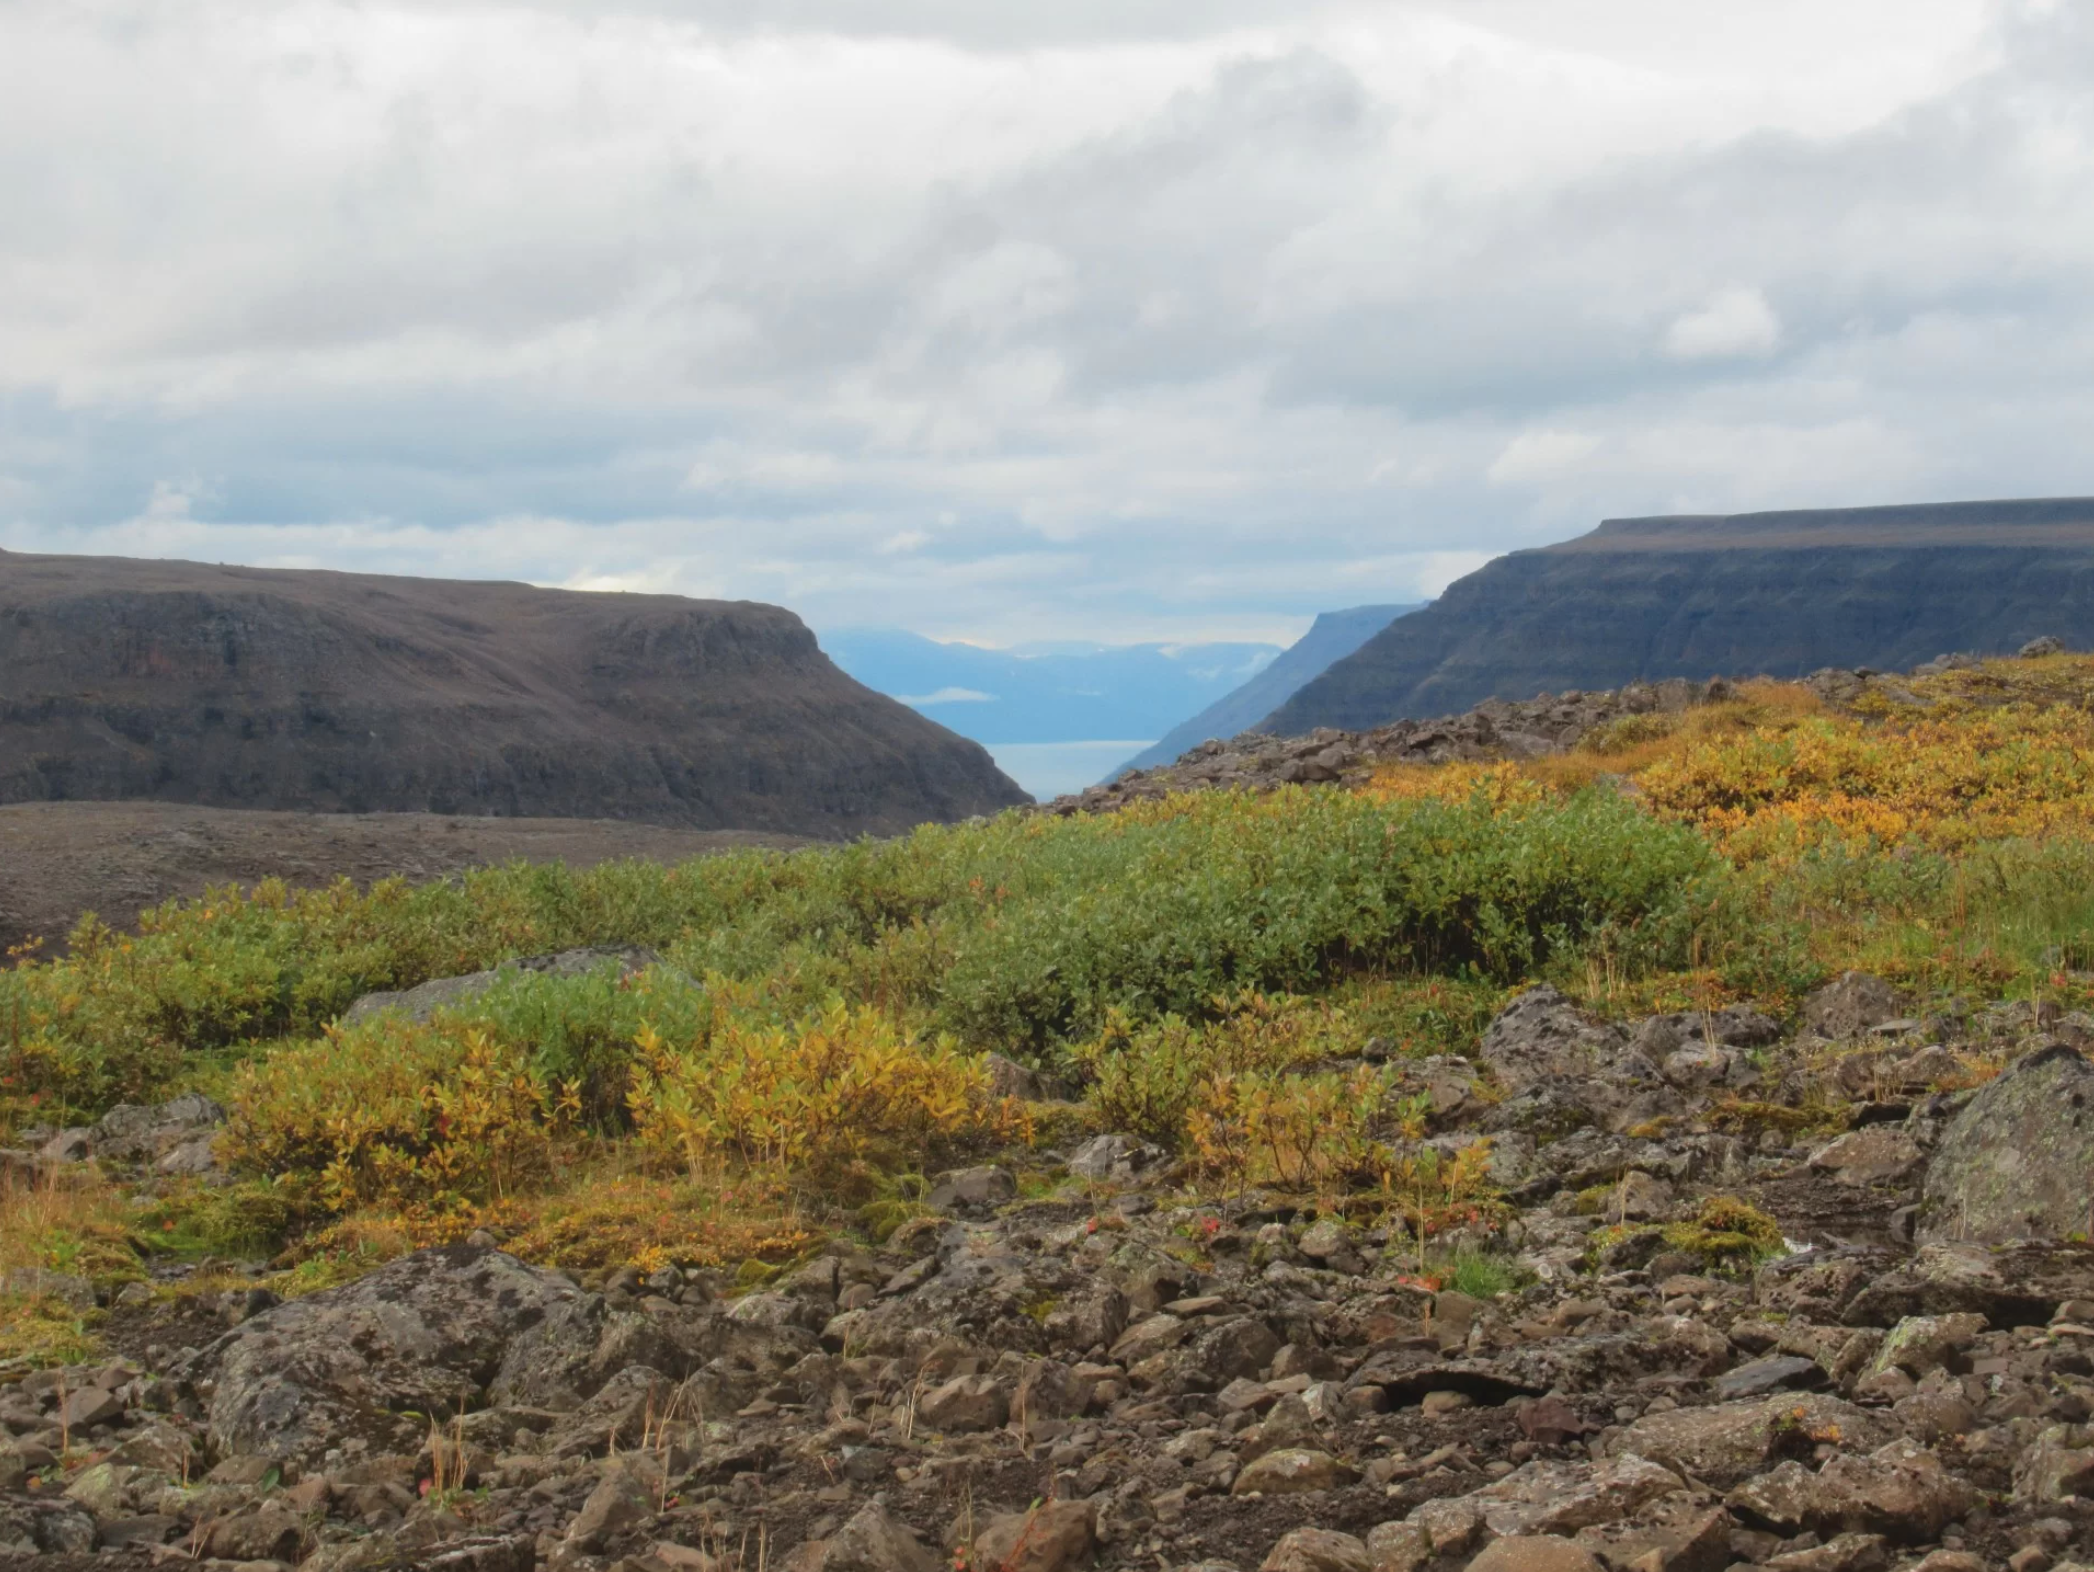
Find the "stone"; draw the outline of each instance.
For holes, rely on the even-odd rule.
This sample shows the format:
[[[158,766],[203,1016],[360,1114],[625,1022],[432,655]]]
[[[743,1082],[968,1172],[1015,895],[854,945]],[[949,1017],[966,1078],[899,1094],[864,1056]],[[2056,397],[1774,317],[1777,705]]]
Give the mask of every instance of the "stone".
[[[1430,1538],[1421,1525],[1405,1521],[1393,1521],[1377,1525],[1366,1537],[1365,1544],[1372,1572],[1418,1572],[1432,1560],[1434,1553]]]
[[[281,1505],[265,1504],[258,1509],[219,1520],[210,1525],[201,1545],[206,1556],[239,1562],[268,1561],[296,1563],[307,1536],[305,1524],[297,1515]]]
[[[1089,1501],[1046,1501],[1028,1511],[995,1517],[977,1534],[974,1542],[975,1560],[969,1564],[994,1568],[998,1572],[1062,1572],[1088,1564],[1096,1548],[1096,1510]]]
[[[404,990],[375,992],[358,997],[341,1016],[339,1024],[345,1028],[360,1025],[384,1013],[426,1024],[439,1009],[465,1004],[489,991],[505,973],[530,972],[563,977],[580,977],[614,966],[622,979],[661,964],[662,959],[655,951],[641,947],[591,947],[509,960],[497,968],[432,980]]]
[[[99,1517],[114,1517],[128,1509],[127,1488],[140,1471],[135,1467],[107,1461],[88,1467],[75,1476],[64,1492],[66,1498],[74,1501]]]
[[[121,1104],[111,1109],[93,1127],[92,1140],[96,1156],[106,1162],[148,1164],[165,1174],[197,1174],[210,1172],[216,1165],[212,1150],[218,1130],[226,1122],[226,1109],[206,1096],[192,1092],[158,1105]]]
[[[942,1572],[941,1563],[904,1524],[895,1519],[884,1506],[874,1502],[860,1509],[830,1540],[814,1542],[821,1548],[806,1562],[813,1572]]]
[[[1465,1392],[1442,1390],[1425,1393],[1420,1405],[1422,1415],[1429,1419],[1443,1418],[1460,1410],[1473,1406],[1475,1400]]]
[[[1742,1364],[1715,1379],[1715,1387],[1719,1397],[1728,1400],[1760,1396],[1782,1390],[1809,1390],[1829,1384],[1827,1374],[1817,1360],[1796,1355],[1774,1355]]]
[[[1803,1012],[1804,1029],[1818,1036],[1837,1041],[1856,1039],[1873,1027],[1898,1017],[1901,1008],[1894,990],[1880,978],[1860,971],[1850,971],[1814,992],[1805,1001]]]
[[[556,1272],[530,1267],[502,1252],[460,1245],[415,1252],[349,1284],[293,1300],[254,1316],[183,1361],[174,1373],[215,1383],[208,1406],[209,1438],[222,1455],[315,1456],[355,1435],[390,1436],[398,1412],[449,1413],[565,1388],[565,1375],[592,1357],[604,1317],[602,1303]]]
[[[1583,1529],[1614,1524],[1632,1518],[1650,1504],[1685,1489],[1685,1482],[1672,1472],[1640,1457],[1625,1456],[1603,1464],[1542,1460],[1530,1461],[1497,1481],[1462,1498],[1480,1513],[1481,1529],[1493,1538],[1571,1535]]]
[[[1816,1474],[1792,1459],[1734,1489],[1727,1501],[1734,1512],[1783,1534],[1807,1531],[1823,1534],[1870,1533],[1908,1542],[1936,1540],[1944,1527],[1966,1516],[1979,1501],[1974,1490],[1946,1471],[1935,1453],[1903,1437],[1865,1457],[1845,1455],[1832,1458]]]
[[[2094,1430],[2078,1425],[2052,1425],[2042,1430],[2023,1454],[2014,1474],[2013,1488],[2016,1498],[2029,1504],[2062,1501],[2075,1496],[2094,1495]]]
[[[1679,1048],[1665,1057],[1660,1071],[1667,1082],[1684,1091],[1699,1091],[1724,1081],[1732,1069],[1732,1056],[1722,1047],[1707,1043],[1696,1043]]]
[[[1338,1531],[1311,1527],[1292,1530],[1277,1542],[1261,1564],[1259,1572],[1373,1572],[1376,1564],[1364,1542],[1352,1535]]]
[[[1828,1543],[1771,1557],[1765,1564],[1770,1572],[1879,1572],[1889,1565],[1889,1555],[1883,1539],[1878,1535],[1854,1533],[1839,1535]]]
[[[983,1166],[941,1174],[926,1197],[925,1203],[931,1210],[942,1213],[964,1212],[983,1213],[1015,1198],[1017,1191],[1016,1179],[1005,1169],[993,1166]]]
[[[1892,1124],[1878,1124],[1843,1134],[1812,1153],[1808,1166],[1832,1174],[1840,1183],[1858,1188],[1897,1182],[1911,1174],[1926,1157],[1924,1150],[1902,1127]]]
[[[2056,1046],[2023,1057],[1982,1088],[1950,1123],[1935,1147],[1923,1187],[1916,1235],[1923,1241],[1996,1242],[2011,1239],[2062,1239],[2094,1230],[2094,1189],[2086,1178],[2094,1169],[2094,1065],[2070,1048]]]
[[[1122,1134],[1108,1133],[1089,1140],[1069,1157],[1066,1166],[1073,1176],[1098,1182],[1130,1182],[1145,1170],[1162,1161],[1168,1155],[1160,1148]]]
[[[1916,1378],[1936,1370],[1950,1367],[1987,1327],[1986,1317],[1969,1311],[1944,1315],[1905,1317],[1891,1330],[1868,1367],[1872,1372],[1899,1369]]]
[[[582,1551],[602,1549],[605,1540],[644,1523],[653,1515],[656,1505],[641,1477],[620,1463],[607,1468],[566,1530],[566,1544]]]
[[[1191,1329],[1189,1323],[1176,1316],[1160,1312],[1147,1317],[1128,1328],[1111,1346],[1110,1357],[1117,1362],[1131,1366],[1177,1346],[1189,1336]]]
[[[2020,658],[2033,659],[2056,655],[2064,652],[2065,647],[2060,640],[2051,636],[2041,636],[2029,641],[2020,647],[2017,653]]]
[[[958,1433],[996,1429],[1008,1422],[1010,1412],[1009,1395],[1002,1384],[993,1376],[976,1374],[955,1377],[923,1396],[917,1404],[918,1420],[932,1430],[945,1433]]]
[[[1783,1444],[1828,1444],[1866,1450],[1890,1440],[1886,1421],[1839,1399],[1821,1394],[1794,1394],[1647,1414],[1625,1427],[1612,1443],[1613,1456],[1634,1455],[1663,1466],[1680,1469],[1716,1488],[1728,1488],[1763,1470]]]
[[[1469,1562],[1467,1572],[1603,1572],[1602,1565],[1592,1552],[1568,1539],[1543,1537],[1513,1537],[1496,1540]]]
[[[1285,1448],[1266,1453],[1243,1468],[1237,1475],[1230,1492],[1235,1495],[1291,1495],[1339,1488],[1358,1481],[1358,1471],[1321,1450]]]
[[[88,1387],[69,1392],[59,1406],[58,1423],[68,1431],[83,1432],[95,1426],[111,1423],[121,1418],[124,1412],[123,1404],[109,1392],[97,1387]]]

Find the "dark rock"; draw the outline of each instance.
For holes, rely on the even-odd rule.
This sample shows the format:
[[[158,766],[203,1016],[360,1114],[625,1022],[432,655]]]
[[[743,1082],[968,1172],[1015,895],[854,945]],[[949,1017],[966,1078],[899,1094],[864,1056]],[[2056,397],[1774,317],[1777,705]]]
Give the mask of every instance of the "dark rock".
[[[1860,1036],[1871,1028],[1898,1017],[1900,1004],[1891,986],[1871,974],[1851,970],[1815,992],[1804,1002],[1803,1018],[1806,1029],[1830,1040],[1849,1040]]]
[[[2094,1229],[2094,1067],[2071,1048],[2057,1047],[2021,1058],[1985,1086],[1949,1124],[1928,1164],[1917,1234],[1922,1240],[1995,1242],[2010,1239],[2060,1239]]]
[[[252,1318],[190,1357],[180,1374],[214,1381],[208,1419],[213,1444],[228,1453],[280,1457],[311,1456],[350,1437],[369,1437],[391,1446],[397,1413],[443,1414],[479,1405],[491,1387],[527,1385],[529,1368],[546,1353],[543,1341],[527,1336],[553,1319],[568,1329],[588,1326],[583,1293],[562,1275],[527,1266],[502,1252],[457,1245],[408,1255],[353,1283],[286,1303]],[[592,1333],[581,1351],[585,1360],[596,1344]]]
[[[1816,1390],[1828,1384],[1827,1374],[1816,1360],[1792,1355],[1779,1355],[1752,1361],[1739,1366],[1716,1379],[1714,1384],[1718,1396],[1725,1400],[1755,1397],[1782,1390]]]

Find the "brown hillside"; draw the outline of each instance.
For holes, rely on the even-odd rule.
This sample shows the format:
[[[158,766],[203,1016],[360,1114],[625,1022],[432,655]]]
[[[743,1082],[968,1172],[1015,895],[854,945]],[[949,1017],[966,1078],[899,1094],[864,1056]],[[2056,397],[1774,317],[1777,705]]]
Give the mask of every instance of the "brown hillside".
[[[895,832],[928,820],[955,820],[1026,800],[982,749],[842,675],[791,612],[757,603],[545,590],[514,583],[449,581],[0,552],[0,802],[149,799],[220,807],[627,819],[695,829],[743,829],[826,837]]]

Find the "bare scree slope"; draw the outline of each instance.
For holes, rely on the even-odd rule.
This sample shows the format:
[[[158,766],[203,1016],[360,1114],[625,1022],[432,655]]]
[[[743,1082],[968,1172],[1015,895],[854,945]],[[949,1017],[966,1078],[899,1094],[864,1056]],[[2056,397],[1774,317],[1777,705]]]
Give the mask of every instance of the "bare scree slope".
[[[0,552],[0,801],[153,799],[220,807],[627,819],[698,829],[734,828],[828,836],[895,832],[927,820],[954,820],[1026,800],[980,748],[842,675],[792,613],[763,604],[545,590],[514,583],[464,582]]]

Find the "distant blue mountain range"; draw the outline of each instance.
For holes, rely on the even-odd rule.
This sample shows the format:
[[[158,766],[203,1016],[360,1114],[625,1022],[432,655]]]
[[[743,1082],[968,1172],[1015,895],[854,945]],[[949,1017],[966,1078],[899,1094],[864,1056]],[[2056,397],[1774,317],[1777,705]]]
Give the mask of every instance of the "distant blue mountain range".
[[[1173,727],[1158,742],[1126,762],[1122,769],[1167,765],[1208,738],[1226,739],[1254,728],[1337,661],[1344,659],[1400,617],[1419,608],[1419,603],[1363,606],[1321,614],[1306,634],[1247,681],[1199,713]]]
[[[852,678],[915,708],[962,735],[988,745],[1061,743],[1113,739],[1140,741],[1158,737],[1262,673],[1282,652],[1280,646],[1260,643],[1154,644],[1123,646],[1056,645],[998,649],[939,642],[900,630],[855,627],[821,634],[822,649]]]

